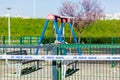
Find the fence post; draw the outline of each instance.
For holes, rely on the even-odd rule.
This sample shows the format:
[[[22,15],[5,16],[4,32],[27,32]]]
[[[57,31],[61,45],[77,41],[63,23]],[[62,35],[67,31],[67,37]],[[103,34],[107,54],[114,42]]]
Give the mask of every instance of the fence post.
[[[115,38],[113,36],[111,39],[111,43],[114,44],[115,42]]]
[[[114,55],[114,47],[113,49],[114,43],[114,37],[112,37],[111,40],[112,46],[112,50],[111,54]],[[115,65],[114,61],[110,62],[112,63],[112,67],[115,67]]]
[[[90,44],[92,44],[92,37],[90,37],[89,42],[90,40]]]
[[[32,36],[30,36],[30,45],[32,45]],[[30,54],[33,54],[31,53],[32,51],[30,47],[30,49]]]
[[[61,60],[58,60],[57,63],[57,71],[58,69],[57,73],[58,72],[57,76],[57,80],[62,80],[61,76],[62,78],[61,71]],[[61,55],[60,48],[58,46],[58,50],[57,55]]]
[[[5,36],[2,36],[2,43],[4,46],[5,42]]]
[[[57,77],[57,63],[56,62],[58,61],[52,61],[52,75],[53,79],[51,80],[58,80]]]
[[[22,42],[22,35],[20,38],[20,45],[24,44]],[[22,52],[22,48],[20,48],[21,53]]]
[[[32,45],[32,36],[30,36],[30,45]]]
[[[92,38],[90,37],[89,41],[90,39],[90,45],[92,44]],[[91,55],[92,54],[92,50],[90,46],[90,54]]]
[[[57,61],[53,60],[52,63],[52,78],[53,76],[52,80],[61,80],[61,65],[60,60],[55,60]],[[57,55],[55,54],[59,55],[60,51],[58,50],[61,49],[57,47],[59,46],[55,46],[53,49],[52,55]]]
[[[2,45],[5,45],[5,36],[2,36]],[[5,53],[4,47],[2,50],[3,53]]]
[[[22,36],[22,44],[25,44],[24,38],[26,37],[24,36]]]
[[[57,80],[57,62],[58,61],[54,60],[52,62],[52,75],[53,79],[51,80]],[[57,46],[54,46],[53,50],[52,51],[52,55],[56,55],[57,51]]]
[[[20,46],[22,43],[22,35],[20,38]]]

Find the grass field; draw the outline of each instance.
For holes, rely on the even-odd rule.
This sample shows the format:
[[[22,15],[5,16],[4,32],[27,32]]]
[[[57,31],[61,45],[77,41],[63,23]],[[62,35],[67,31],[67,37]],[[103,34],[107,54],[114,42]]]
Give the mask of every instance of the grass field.
[[[46,20],[45,19],[41,19],[39,18],[35,19],[29,18],[31,19],[15,18],[11,18],[11,36],[40,36],[42,30],[44,26]],[[119,33],[120,27],[119,28],[120,24],[120,20],[99,20],[94,23],[92,23],[86,27],[81,35],[83,37],[119,37],[120,35],[120,31]],[[8,35],[8,31],[7,18],[4,17],[0,17],[0,36],[6,36]],[[48,26],[45,36],[48,37],[51,35],[52,35],[53,26],[53,22],[51,20],[48,25]],[[65,28],[65,37],[70,37],[71,34],[69,33],[71,33],[68,25],[66,23]],[[79,34],[75,28],[74,29],[76,34],[78,37],[78,33]],[[58,25],[60,25],[59,22]]]

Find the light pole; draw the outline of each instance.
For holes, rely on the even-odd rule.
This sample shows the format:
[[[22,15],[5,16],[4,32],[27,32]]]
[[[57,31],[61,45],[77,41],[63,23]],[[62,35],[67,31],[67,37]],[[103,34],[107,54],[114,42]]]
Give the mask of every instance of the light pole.
[[[11,38],[10,35],[10,12],[11,8],[6,8],[8,11],[8,42],[9,46],[11,43],[11,39],[9,38]]]

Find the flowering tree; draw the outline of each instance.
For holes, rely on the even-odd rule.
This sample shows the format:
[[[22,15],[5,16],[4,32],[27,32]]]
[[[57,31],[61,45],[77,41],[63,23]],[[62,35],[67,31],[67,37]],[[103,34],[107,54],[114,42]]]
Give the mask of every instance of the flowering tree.
[[[77,29],[79,33],[79,37],[80,39],[80,35],[83,31],[87,24],[88,26],[90,23],[95,21],[99,19],[103,16],[103,10],[99,1],[98,3],[98,0],[81,0],[83,1],[79,0],[82,1],[77,3],[73,3],[70,1],[64,1],[60,7],[59,10],[58,9],[60,15],[64,16],[75,17],[74,21],[74,25]]]

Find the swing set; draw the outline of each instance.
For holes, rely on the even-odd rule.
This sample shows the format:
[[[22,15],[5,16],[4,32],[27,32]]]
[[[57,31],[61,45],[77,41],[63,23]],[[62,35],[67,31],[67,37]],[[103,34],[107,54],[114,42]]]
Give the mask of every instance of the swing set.
[[[73,29],[72,24],[73,17],[69,17],[59,16],[53,14],[49,14],[47,17],[46,21],[44,25],[44,27],[42,31],[42,33],[39,39],[38,45],[40,45],[41,44],[45,34],[46,30],[48,26],[48,24],[50,20],[53,21],[55,31],[56,35],[56,37],[55,44],[60,43],[65,43],[64,38],[63,40],[64,31],[65,23],[68,23],[70,29],[72,33],[72,37],[73,37],[75,43],[78,44],[78,42]],[[82,55],[82,53],[80,49],[78,49],[78,54],[81,55]],[[40,49],[37,49],[35,55],[38,55],[38,50]],[[59,21],[61,25],[60,26],[59,28],[58,24],[58,20]]]

